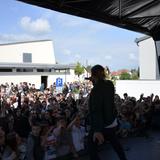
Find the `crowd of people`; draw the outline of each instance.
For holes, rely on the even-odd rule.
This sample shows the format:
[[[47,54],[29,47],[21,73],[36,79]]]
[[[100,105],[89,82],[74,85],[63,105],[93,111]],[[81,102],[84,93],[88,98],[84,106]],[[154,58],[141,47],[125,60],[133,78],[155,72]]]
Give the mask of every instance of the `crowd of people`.
[[[0,150],[0,160],[40,160],[67,159],[67,157],[76,159],[87,150],[87,138],[90,126],[88,116],[89,112],[88,103],[89,94],[92,88],[91,82],[82,82],[84,83],[77,82],[64,84],[62,93],[57,92],[55,84],[51,85],[50,87],[45,89],[43,88],[37,89],[34,84],[24,82],[17,85],[13,84],[1,84],[0,87]],[[135,136],[147,136],[147,129],[154,127],[159,127],[158,120],[160,113],[160,100],[158,95],[151,95],[144,98],[143,93],[137,101],[134,97],[129,97],[126,92],[123,97],[121,97],[115,93],[115,104],[118,123],[117,133],[120,137]]]
[[[149,128],[150,129],[157,128],[157,130],[160,126],[159,124],[160,110],[160,100],[158,95],[155,95],[155,97],[152,93],[150,96],[144,97],[144,95],[142,93],[137,101],[135,97],[130,97],[126,94],[128,93],[124,93],[124,99],[121,98],[117,95],[115,95],[115,102],[117,113],[118,120],[119,124],[119,129],[117,133],[122,137],[133,136],[144,136],[148,137],[149,136],[147,132]]]

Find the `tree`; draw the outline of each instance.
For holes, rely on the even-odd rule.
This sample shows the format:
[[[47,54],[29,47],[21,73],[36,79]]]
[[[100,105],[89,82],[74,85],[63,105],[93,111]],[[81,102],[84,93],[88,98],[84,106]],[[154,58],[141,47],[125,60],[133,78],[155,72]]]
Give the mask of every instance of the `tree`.
[[[131,78],[131,77],[130,73],[126,72],[124,72],[120,75],[119,79],[122,80],[130,80]]]
[[[138,80],[139,78],[139,71],[135,69],[132,69],[131,72],[131,79],[134,80]]]
[[[77,76],[78,74],[78,77],[82,74],[84,73],[84,66],[81,65],[80,62],[77,62],[76,66],[74,71]]]
[[[107,79],[112,79],[111,74],[111,73],[108,66],[106,66],[105,69],[105,74]]]
[[[91,73],[91,70],[92,66],[90,65],[89,64],[86,68],[87,72],[90,73]]]

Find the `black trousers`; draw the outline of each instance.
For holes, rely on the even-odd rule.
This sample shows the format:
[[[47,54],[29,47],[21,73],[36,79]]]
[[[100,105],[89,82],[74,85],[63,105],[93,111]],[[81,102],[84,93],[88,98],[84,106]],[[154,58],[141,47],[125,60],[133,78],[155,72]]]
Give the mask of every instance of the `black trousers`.
[[[114,150],[117,154],[120,160],[127,160],[127,159],[121,144],[120,143],[116,134],[115,135],[116,128],[117,127],[113,128],[104,128],[103,134],[106,141],[107,139],[111,144]],[[90,132],[88,140],[88,145],[90,160],[100,160],[100,158],[99,158],[97,149],[98,145],[96,142],[93,142],[93,132]]]

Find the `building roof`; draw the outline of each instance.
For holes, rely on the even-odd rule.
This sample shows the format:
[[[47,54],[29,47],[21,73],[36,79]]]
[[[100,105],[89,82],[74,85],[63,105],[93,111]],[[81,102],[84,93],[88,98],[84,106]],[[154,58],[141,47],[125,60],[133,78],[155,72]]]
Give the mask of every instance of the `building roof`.
[[[69,14],[81,17],[87,18],[101,22],[113,25],[119,27],[146,34],[152,36],[156,39],[160,38],[160,22],[159,24],[160,18],[160,0],[18,0],[20,1],[34,5]]]
[[[137,43],[138,45],[138,43],[147,39],[151,38],[151,36],[142,36],[144,37],[136,38],[135,41]]]
[[[32,41],[26,41],[16,42],[6,43],[0,44],[0,46],[9,45],[22,44],[27,43],[31,43],[40,42],[51,41],[53,40],[34,40]]]
[[[124,69],[120,70],[111,72],[111,75],[114,76],[118,76],[122,74],[123,73],[129,73],[130,71],[126,69]]]
[[[0,63],[0,68],[30,68],[45,69],[74,69],[76,65],[74,64],[67,64],[69,65],[61,64],[48,64],[32,63]]]

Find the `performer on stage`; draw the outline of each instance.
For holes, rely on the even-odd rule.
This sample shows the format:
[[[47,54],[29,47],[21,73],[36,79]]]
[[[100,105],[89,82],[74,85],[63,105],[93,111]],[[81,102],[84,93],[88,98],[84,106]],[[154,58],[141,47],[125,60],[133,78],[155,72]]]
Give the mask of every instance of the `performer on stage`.
[[[105,71],[105,69],[100,65],[96,65],[92,67],[91,72],[91,76],[89,79],[93,82],[93,86],[94,86],[90,94],[89,105],[89,109],[90,115],[89,113],[90,118],[91,128],[89,136],[89,150],[90,160],[100,160],[99,155],[98,157],[97,147],[98,145],[103,143],[106,139],[109,140],[120,160],[127,160],[126,156],[122,147],[115,133],[117,125],[116,112],[115,106],[114,103],[114,87],[113,83],[109,80],[106,80]]]

